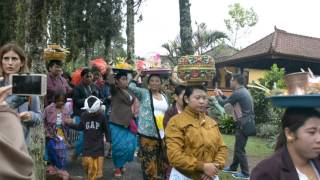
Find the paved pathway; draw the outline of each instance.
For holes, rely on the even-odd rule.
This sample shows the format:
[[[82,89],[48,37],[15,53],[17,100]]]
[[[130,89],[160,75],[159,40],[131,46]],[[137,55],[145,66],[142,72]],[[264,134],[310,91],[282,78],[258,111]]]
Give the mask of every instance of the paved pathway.
[[[127,172],[120,178],[115,178],[113,175],[113,171],[114,167],[111,159],[105,159],[104,168],[104,178],[101,179],[106,180],[143,180],[142,175],[140,163],[138,160],[134,160],[136,161],[130,163],[126,166]],[[68,171],[72,176],[84,176],[83,170],[81,165],[81,161],[80,160],[75,163],[71,164],[69,164]],[[79,179],[83,179],[81,178],[76,178]]]
[[[127,172],[120,178],[115,178],[113,175],[113,171],[114,167],[111,159],[105,159],[104,168],[104,176],[103,180],[143,180],[142,175],[140,163],[138,159],[130,163],[126,166]],[[68,168],[68,172],[73,176],[80,176],[84,177],[84,173],[81,165],[81,161],[80,160],[75,163],[69,164]],[[251,170],[254,166],[264,158],[260,157],[249,156],[248,159]],[[228,165],[232,160],[233,151],[229,151],[229,158],[228,156],[229,163],[226,164]],[[72,178],[75,180],[81,180],[85,178],[83,178]],[[219,178],[221,179],[219,180],[225,180],[223,179]]]

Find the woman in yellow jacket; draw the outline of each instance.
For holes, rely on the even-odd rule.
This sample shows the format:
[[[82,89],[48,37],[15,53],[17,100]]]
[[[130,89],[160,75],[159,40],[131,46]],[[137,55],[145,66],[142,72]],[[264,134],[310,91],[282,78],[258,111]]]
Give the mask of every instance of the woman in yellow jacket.
[[[185,108],[183,112],[171,118],[168,125],[165,130],[167,151],[169,162],[174,168],[169,179],[175,180],[176,179],[181,179],[207,180],[218,179],[218,173],[224,166],[227,156],[227,148],[220,133],[217,122],[206,115],[208,100],[208,96],[205,88],[201,86],[190,86],[185,89],[184,100]]]

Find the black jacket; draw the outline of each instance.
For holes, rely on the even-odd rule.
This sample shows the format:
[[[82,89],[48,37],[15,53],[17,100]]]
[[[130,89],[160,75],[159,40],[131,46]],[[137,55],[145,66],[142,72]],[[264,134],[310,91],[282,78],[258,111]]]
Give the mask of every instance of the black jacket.
[[[286,146],[277,151],[270,157],[260,162],[253,170],[250,177],[251,180],[299,180],[298,174],[291,158]],[[317,158],[312,160],[315,166],[319,173],[320,173],[320,159],[319,157]]]
[[[79,84],[79,85],[74,88],[73,97],[73,106],[74,116],[80,116],[84,111],[80,109],[85,106],[84,105],[85,99],[92,95],[98,97],[96,98],[102,99],[101,91],[99,89],[96,85],[92,84],[90,86],[86,86],[82,83]]]

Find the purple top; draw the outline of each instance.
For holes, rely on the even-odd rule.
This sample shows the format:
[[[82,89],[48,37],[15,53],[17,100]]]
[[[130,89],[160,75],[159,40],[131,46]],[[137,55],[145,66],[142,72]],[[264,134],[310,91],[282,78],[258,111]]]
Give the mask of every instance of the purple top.
[[[63,76],[53,77],[52,75],[48,75],[47,80],[47,94],[45,100],[45,107],[47,106],[54,101],[54,93],[61,90],[65,93],[71,93],[72,89],[68,84],[65,78],[61,77]]]
[[[171,118],[176,115],[179,114],[178,110],[175,104],[172,105],[174,106],[172,106],[165,112],[163,124],[164,126],[165,129],[168,124]]]
[[[44,124],[45,129],[46,137],[53,138],[57,136],[56,131],[57,125],[56,127],[57,117],[57,112],[56,105],[55,103],[51,103],[50,105],[46,107],[43,114]],[[61,113],[62,113],[61,120],[62,118],[62,127],[65,137],[67,134],[67,127],[65,123],[65,120],[70,117],[68,110],[64,106],[64,108]]]

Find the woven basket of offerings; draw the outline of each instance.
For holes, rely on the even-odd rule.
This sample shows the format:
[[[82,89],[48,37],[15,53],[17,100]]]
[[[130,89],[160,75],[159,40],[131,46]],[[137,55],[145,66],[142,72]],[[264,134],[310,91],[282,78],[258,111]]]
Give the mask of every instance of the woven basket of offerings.
[[[197,56],[192,55],[188,56],[184,56],[179,59],[178,68],[178,76],[181,80],[185,81],[189,84],[195,84],[200,83],[207,82],[212,80],[214,76],[216,71],[215,68],[215,63],[214,59],[210,56],[205,55]]]
[[[48,61],[52,60],[56,60],[63,61],[65,60],[66,56],[69,52],[65,49],[61,47],[59,46],[61,45],[51,44],[53,45],[48,45],[47,49],[46,47],[43,54],[43,56],[44,60]]]

